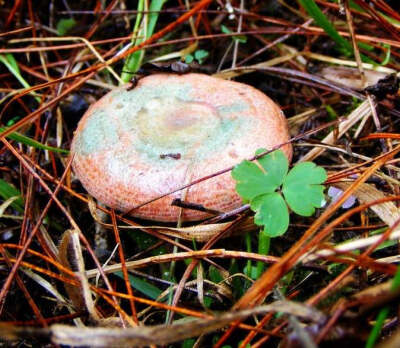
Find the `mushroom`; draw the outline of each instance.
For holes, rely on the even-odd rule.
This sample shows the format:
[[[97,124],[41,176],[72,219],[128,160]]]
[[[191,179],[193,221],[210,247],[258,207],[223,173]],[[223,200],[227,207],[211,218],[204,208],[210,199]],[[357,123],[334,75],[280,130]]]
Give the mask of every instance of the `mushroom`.
[[[202,74],[189,73],[184,75],[168,74],[155,74],[141,79],[135,88],[121,87],[113,90],[91,106],[80,121],[72,142],[73,170],[87,191],[105,205],[124,212],[130,211],[135,207],[156,197],[172,191],[195,180],[234,165],[254,155],[255,150],[262,147],[268,149],[288,141],[289,136],[285,117],[278,106],[266,95],[252,87],[241,83],[219,79]],[[132,211],[131,215],[144,219],[168,222],[177,221],[180,208],[170,205],[174,199],[181,198],[191,203],[196,203],[213,210],[226,212],[241,206],[241,199],[235,191],[235,183],[230,174],[226,173],[191,186],[186,190],[174,193]],[[185,209],[181,217],[186,221],[194,221],[206,218],[208,214],[200,211]],[[281,147],[290,160],[292,153],[291,144]]]

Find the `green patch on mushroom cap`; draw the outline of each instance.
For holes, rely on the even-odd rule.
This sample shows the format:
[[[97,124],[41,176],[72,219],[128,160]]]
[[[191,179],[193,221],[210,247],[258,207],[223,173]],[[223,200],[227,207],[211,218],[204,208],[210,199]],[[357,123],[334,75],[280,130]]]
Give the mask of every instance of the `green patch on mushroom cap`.
[[[87,121],[82,131],[78,136],[76,140],[76,148],[79,154],[88,155],[95,152],[102,151],[111,146],[115,145],[119,140],[116,125],[107,112],[103,111],[96,111],[96,117],[90,118]]]
[[[221,101],[221,105],[216,106],[204,101],[198,101],[189,84],[171,84],[166,88],[154,86],[139,86],[130,91],[118,89],[110,93],[103,104],[101,110],[94,110],[91,116],[84,125],[76,140],[75,151],[82,155],[89,155],[109,149],[117,147],[120,159],[134,152],[139,154],[143,161],[159,161],[161,155],[173,153],[178,154],[182,159],[195,160],[200,160],[208,155],[210,151],[216,151],[225,147],[233,137],[235,132],[254,127],[257,120],[246,115],[248,108],[244,100],[234,101]],[[166,157],[166,161],[162,161],[161,166],[169,165],[174,159]]]

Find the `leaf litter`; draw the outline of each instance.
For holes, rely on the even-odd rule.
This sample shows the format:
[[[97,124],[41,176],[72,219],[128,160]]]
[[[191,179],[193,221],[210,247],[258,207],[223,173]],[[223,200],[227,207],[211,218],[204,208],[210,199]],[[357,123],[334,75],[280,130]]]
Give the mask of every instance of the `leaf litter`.
[[[146,1],[139,0],[137,8],[131,8],[127,1],[79,4],[68,1],[50,6],[28,2],[6,3],[1,53],[1,127],[3,146],[0,151],[1,269],[4,280],[0,294],[2,323],[0,337],[30,344],[115,345],[190,344],[189,338],[201,337],[205,346],[247,346],[308,344],[338,344],[347,338],[360,345],[380,343],[381,348],[396,345],[400,333],[396,331],[398,291],[392,292],[399,256],[397,245],[399,238],[398,137],[399,95],[398,88],[399,60],[398,13],[393,10],[394,1],[326,2],[322,1],[270,2],[229,1],[225,3],[209,1],[178,3],[152,1],[148,10]],[[243,209],[194,225],[155,225],[123,216],[104,207],[91,208],[82,188],[69,171],[68,154],[71,136],[82,113],[68,109],[67,97],[90,103],[120,82],[124,58],[135,52],[134,66],[151,60],[192,57],[191,66],[223,78],[232,78],[260,89],[281,105],[288,118],[295,148],[293,169],[286,164],[270,167],[270,156],[280,156],[278,151],[236,167],[232,172],[244,201]],[[272,238],[264,255],[257,251],[259,230],[271,231]],[[133,295],[129,293],[127,280],[114,272],[136,272],[139,266],[142,273],[129,274]],[[104,254],[96,252],[97,231],[103,232]],[[260,276],[246,272],[261,261],[266,272]],[[132,41],[135,25],[144,36]],[[106,263],[98,282],[92,280]],[[357,199],[352,206],[345,205],[352,196]],[[277,288],[284,298],[276,302]],[[330,199],[326,192],[334,192],[336,199]]]

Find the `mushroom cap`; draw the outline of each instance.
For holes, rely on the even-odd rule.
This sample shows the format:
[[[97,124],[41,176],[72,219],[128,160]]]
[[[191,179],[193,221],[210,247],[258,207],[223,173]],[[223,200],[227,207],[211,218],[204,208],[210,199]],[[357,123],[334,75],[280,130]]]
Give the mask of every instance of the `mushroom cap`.
[[[80,121],[72,143],[73,169],[87,191],[105,205],[124,212],[130,211],[134,207],[193,181],[234,165],[253,156],[256,149],[261,148],[268,149],[288,141],[289,137],[286,120],[280,109],[271,99],[251,86],[204,75],[191,73],[183,75],[169,74],[157,74],[142,78],[134,89],[128,91],[126,86],[113,90],[91,106]],[[132,211],[131,215],[145,219],[169,222],[178,220],[180,208],[171,205],[172,199],[179,198],[222,212],[226,212],[241,206],[241,199],[235,191],[235,182],[227,172],[155,201]],[[184,209],[182,215],[184,221],[202,220],[210,215],[194,210]],[[281,148],[291,160],[292,146],[288,144]]]

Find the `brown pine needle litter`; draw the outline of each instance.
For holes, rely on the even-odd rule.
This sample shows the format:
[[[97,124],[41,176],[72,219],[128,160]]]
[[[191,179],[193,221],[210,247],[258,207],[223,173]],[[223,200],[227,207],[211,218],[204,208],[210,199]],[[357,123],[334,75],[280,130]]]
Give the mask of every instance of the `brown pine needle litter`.
[[[324,0],[186,0],[24,1],[5,1],[0,8],[0,143],[0,341],[7,346],[178,347],[329,347],[347,344],[356,347],[395,347],[399,345],[400,233],[400,142],[400,17],[394,0],[361,0],[332,2]],[[291,172],[282,174],[277,149],[283,149],[291,171],[312,162],[327,173],[325,182],[314,182],[311,170],[292,195],[299,205],[292,205],[287,195]],[[314,214],[295,214],[313,200],[310,186],[323,184],[322,201],[314,202]],[[276,220],[282,222],[289,215],[286,233],[273,235]],[[246,177],[237,174],[239,162],[247,168]],[[120,175],[117,184],[110,173]],[[79,168],[77,156],[86,163]]]

